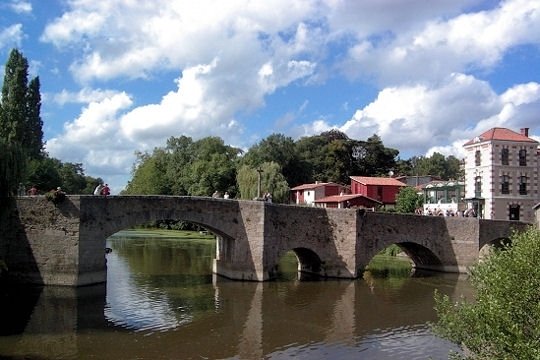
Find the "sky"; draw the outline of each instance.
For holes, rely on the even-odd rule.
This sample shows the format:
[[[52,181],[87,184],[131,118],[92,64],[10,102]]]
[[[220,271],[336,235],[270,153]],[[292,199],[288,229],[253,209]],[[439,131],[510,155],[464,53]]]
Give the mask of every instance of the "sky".
[[[355,140],[364,140],[377,133],[385,145],[399,150],[401,160],[436,152],[463,158],[463,143],[493,127],[505,127],[518,132],[527,127],[532,138],[540,141],[540,0],[485,1],[481,0],[175,0],[0,0],[0,63],[6,63],[10,50],[17,47],[30,62],[29,77],[40,76],[43,127],[47,153],[64,162],[82,163],[87,176],[100,177],[118,194],[130,180],[137,153],[165,146],[168,137],[190,136],[193,140],[218,135],[226,144],[246,150],[275,132],[296,139],[336,128]]]

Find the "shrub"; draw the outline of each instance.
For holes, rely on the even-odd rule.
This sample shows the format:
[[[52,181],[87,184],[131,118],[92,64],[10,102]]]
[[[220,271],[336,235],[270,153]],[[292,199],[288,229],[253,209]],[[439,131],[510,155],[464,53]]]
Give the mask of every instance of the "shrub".
[[[511,238],[511,242],[498,249],[492,248],[489,256],[474,266],[471,272],[471,282],[477,293],[475,302],[468,302],[463,298],[454,303],[448,297],[435,293],[436,307],[439,318],[438,322],[434,327],[435,331],[444,337],[463,346],[465,350],[465,355],[455,355],[459,358],[474,359],[540,359],[540,267],[537,262],[540,257],[540,230],[532,228],[522,233],[515,233]]]

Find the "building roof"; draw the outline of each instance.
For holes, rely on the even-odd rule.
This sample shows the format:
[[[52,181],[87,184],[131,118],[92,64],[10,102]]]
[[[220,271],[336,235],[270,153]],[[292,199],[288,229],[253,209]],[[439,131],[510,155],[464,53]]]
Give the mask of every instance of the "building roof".
[[[340,185],[336,183],[330,182],[316,182],[318,183],[303,184],[292,188],[290,189],[294,191],[299,190],[309,190],[324,186],[331,185],[335,186],[339,186],[344,187],[343,185]]]
[[[403,187],[407,185],[406,184],[394,178],[384,177],[371,177],[353,176],[349,176],[352,180],[365,185],[375,185],[398,186]]]
[[[379,201],[369,197],[359,194],[347,194],[345,195],[336,195],[330,196],[316,200],[314,201],[317,203],[338,203],[351,200],[351,199],[360,198],[364,198],[375,203],[381,204],[383,203]]]
[[[488,141],[498,140],[499,141],[510,141],[521,142],[538,143],[538,142],[522,134],[513,131],[506,128],[500,128],[496,127],[487,131],[464,144],[463,146],[466,146],[481,142]]]

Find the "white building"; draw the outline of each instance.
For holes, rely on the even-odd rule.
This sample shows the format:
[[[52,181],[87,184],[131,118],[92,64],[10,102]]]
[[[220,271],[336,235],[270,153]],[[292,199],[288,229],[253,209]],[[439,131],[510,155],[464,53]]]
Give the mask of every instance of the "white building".
[[[523,128],[520,133],[504,128],[492,128],[463,145],[466,151],[465,166],[465,197],[469,208],[473,208],[478,216],[486,219],[517,220],[534,223],[535,217],[533,207],[540,201],[538,189],[539,179],[539,143],[528,137],[528,128]]]

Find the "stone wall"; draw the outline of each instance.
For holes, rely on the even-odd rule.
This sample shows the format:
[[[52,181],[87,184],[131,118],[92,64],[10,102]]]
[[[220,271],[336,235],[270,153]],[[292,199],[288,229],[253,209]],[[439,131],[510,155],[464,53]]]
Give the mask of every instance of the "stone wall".
[[[42,197],[27,197],[17,199],[10,225],[11,233],[7,240],[6,262],[9,270],[10,277],[14,278],[19,281],[40,284],[71,285],[79,285],[79,220],[77,216],[79,204],[78,199],[68,199],[60,204],[56,205]]]

